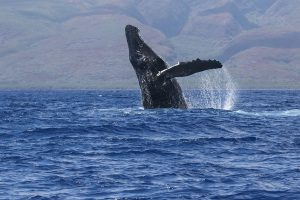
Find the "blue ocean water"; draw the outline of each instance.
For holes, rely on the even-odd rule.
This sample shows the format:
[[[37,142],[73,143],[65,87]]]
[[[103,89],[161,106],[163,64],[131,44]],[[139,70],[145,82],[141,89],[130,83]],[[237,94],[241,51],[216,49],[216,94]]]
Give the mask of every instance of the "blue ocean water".
[[[173,109],[165,109],[145,110],[141,108],[139,91],[89,91],[0,91],[0,199],[273,199],[300,199],[300,91],[239,91],[237,101],[232,110],[193,108],[187,110]]]

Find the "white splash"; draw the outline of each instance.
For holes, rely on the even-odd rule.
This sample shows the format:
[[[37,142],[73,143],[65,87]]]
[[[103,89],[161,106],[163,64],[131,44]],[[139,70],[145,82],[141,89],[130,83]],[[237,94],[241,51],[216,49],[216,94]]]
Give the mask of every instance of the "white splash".
[[[211,70],[199,73],[195,75],[193,80],[187,78],[187,79],[183,81],[183,85],[185,97],[188,103],[190,108],[210,108],[228,110],[232,110],[234,106],[236,98],[236,87],[227,69],[223,67],[222,69],[215,70]],[[197,87],[201,89],[197,90],[190,89]]]

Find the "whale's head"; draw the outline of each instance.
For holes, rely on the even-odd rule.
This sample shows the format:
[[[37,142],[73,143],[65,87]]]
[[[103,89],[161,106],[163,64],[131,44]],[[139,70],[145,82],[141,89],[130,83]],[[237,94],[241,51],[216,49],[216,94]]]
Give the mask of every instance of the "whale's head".
[[[136,27],[132,25],[127,25],[125,28],[126,35],[127,39],[133,36],[135,36],[139,33],[139,29]]]
[[[125,28],[125,32],[128,45],[129,51],[129,56],[138,56],[138,54],[141,50],[142,47],[144,43],[139,34],[139,29],[136,27],[131,25],[127,25]]]
[[[131,25],[127,25],[125,28],[125,32],[128,46],[129,52],[129,59],[134,69],[137,73],[143,73],[146,69],[147,65],[146,64],[146,60],[143,60],[147,57],[144,54],[146,53],[145,48],[145,46],[147,46],[139,34],[140,30],[136,27]]]
[[[129,59],[132,65],[138,76],[145,73],[152,73],[153,75],[166,68],[167,67],[164,61],[145,43],[141,37],[139,33],[141,31],[136,27],[131,25],[127,25],[125,28],[125,32],[128,45],[129,53]]]

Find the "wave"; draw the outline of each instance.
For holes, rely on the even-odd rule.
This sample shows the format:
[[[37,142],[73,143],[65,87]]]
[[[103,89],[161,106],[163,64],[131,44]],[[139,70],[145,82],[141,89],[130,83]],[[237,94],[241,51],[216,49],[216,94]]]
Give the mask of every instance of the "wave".
[[[296,117],[300,116],[300,109],[290,109],[292,110],[278,111],[269,111],[253,112],[249,112],[241,110],[238,110],[234,112],[236,113],[246,115],[257,116],[274,117]]]
[[[106,153],[106,156],[127,156],[131,154],[138,155],[144,155],[148,154],[163,156],[178,156],[181,154],[171,152],[169,151],[157,149],[145,149],[143,150],[134,150],[122,151],[118,151]]]
[[[188,145],[195,144],[211,143],[228,142],[253,142],[257,141],[258,138],[257,138],[253,136],[249,136],[247,137],[236,137],[238,138],[230,137],[220,137],[204,138],[188,139],[184,139],[176,140],[177,143],[184,144],[190,144]]]

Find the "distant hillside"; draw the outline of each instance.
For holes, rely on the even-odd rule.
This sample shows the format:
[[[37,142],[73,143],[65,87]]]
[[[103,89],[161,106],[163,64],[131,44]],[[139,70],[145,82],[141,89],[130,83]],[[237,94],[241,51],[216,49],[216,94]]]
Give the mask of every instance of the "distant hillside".
[[[232,75],[239,88],[289,88],[300,89],[300,5],[298,0],[201,0],[50,0],[28,0],[24,1],[16,0],[0,0],[0,88],[4,89],[21,88],[137,88],[137,80],[128,59],[128,53],[124,30],[125,24],[132,24],[139,27],[144,38],[155,50],[171,64],[181,61],[197,58],[219,58]]]

